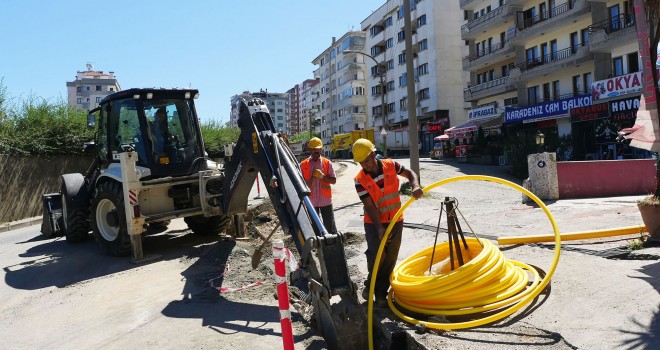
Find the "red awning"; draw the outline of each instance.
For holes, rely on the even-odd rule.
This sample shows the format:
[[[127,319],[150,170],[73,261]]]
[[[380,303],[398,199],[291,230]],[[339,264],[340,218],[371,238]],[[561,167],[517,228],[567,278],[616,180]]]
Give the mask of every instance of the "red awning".
[[[463,134],[468,132],[477,131],[480,126],[493,126],[501,124],[501,115],[493,116],[493,117],[477,119],[478,120],[472,120],[460,125],[445,130],[445,135],[452,137],[458,134]]]
[[[450,136],[442,134],[444,135],[441,135],[434,138],[434,141],[438,141],[447,140],[450,138],[448,137]]]

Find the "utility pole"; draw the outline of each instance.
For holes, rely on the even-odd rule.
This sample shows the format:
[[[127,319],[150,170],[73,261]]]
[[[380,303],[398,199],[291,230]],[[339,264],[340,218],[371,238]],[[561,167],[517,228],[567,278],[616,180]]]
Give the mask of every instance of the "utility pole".
[[[411,170],[416,173],[421,182],[421,177],[419,166],[419,150],[418,146],[419,142],[418,137],[416,109],[416,96],[414,74],[414,68],[412,42],[412,33],[411,16],[410,1],[403,0],[404,8],[404,25],[405,41],[406,63],[407,91],[408,118],[410,161]]]
[[[386,88],[385,81],[385,67],[382,67],[378,61],[374,57],[370,55],[360,51],[350,50],[345,50],[344,53],[354,53],[363,55],[373,60],[376,65],[377,73],[379,77],[379,81],[381,98],[382,127],[383,129],[381,132],[383,143],[383,155],[386,159],[388,157],[386,140],[388,127],[388,121],[386,115],[385,92]]]

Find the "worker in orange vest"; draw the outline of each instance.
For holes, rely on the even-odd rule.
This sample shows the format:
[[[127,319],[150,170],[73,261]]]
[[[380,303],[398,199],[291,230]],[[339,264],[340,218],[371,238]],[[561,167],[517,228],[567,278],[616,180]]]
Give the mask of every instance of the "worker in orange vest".
[[[336,234],[336,230],[332,202],[332,194],[330,185],[336,183],[336,176],[331,161],[321,155],[323,146],[322,142],[319,138],[315,137],[309,141],[308,146],[311,155],[300,163],[301,169],[306,182],[311,191],[309,198],[317,213],[321,215],[323,225],[329,233]]]
[[[411,185],[413,196],[418,200],[423,194],[417,175],[412,171],[405,168],[399,163],[391,159],[377,159],[375,146],[368,139],[358,139],[352,147],[353,159],[361,165],[361,169],[354,179],[356,191],[364,206],[364,224],[367,247],[366,255],[369,272],[362,295],[366,301],[369,296],[369,287],[377,253],[386,229],[401,206],[401,201],[399,191],[399,176],[407,178]],[[403,216],[400,216],[391,231],[382,254],[374,290],[377,308],[386,306],[386,298],[390,284],[388,279],[396,264],[401,243],[403,226]]]

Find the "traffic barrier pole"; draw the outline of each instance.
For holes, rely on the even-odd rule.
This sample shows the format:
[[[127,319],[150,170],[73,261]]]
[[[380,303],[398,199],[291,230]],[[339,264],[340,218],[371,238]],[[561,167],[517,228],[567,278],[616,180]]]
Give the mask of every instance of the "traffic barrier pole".
[[[255,199],[260,199],[265,198],[261,196],[260,191],[260,186],[259,175],[257,172],[256,181],[257,185],[257,189],[258,193],[256,197],[253,198]]]
[[[294,350],[294,342],[292,330],[289,296],[288,287],[286,280],[286,268],[285,261],[287,257],[287,249],[284,248],[284,244],[282,240],[277,240],[273,242],[273,253],[275,269],[275,278],[277,286],[277,292],[281,325],[283,342],[283,348],[286,350]]]

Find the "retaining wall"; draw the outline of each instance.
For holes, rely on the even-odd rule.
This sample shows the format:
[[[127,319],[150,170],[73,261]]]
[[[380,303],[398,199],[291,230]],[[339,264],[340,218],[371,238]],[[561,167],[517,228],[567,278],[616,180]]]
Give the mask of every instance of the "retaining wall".
[[[42,215],[41,195],[44,193],[59,192],[60,186],[60,175],[67,173],[85,173],[93,161],[93,157],[78,156],[28,157],[0,155],[0,222],[7,222]]]
[[[649,194],[654,192],[656,183],[655,177],[656,173],[654,159],[634,159],[630,160],[610,160],[588,161],[557,162],[557,173],[559,189],[559,198],[583,198]]]

